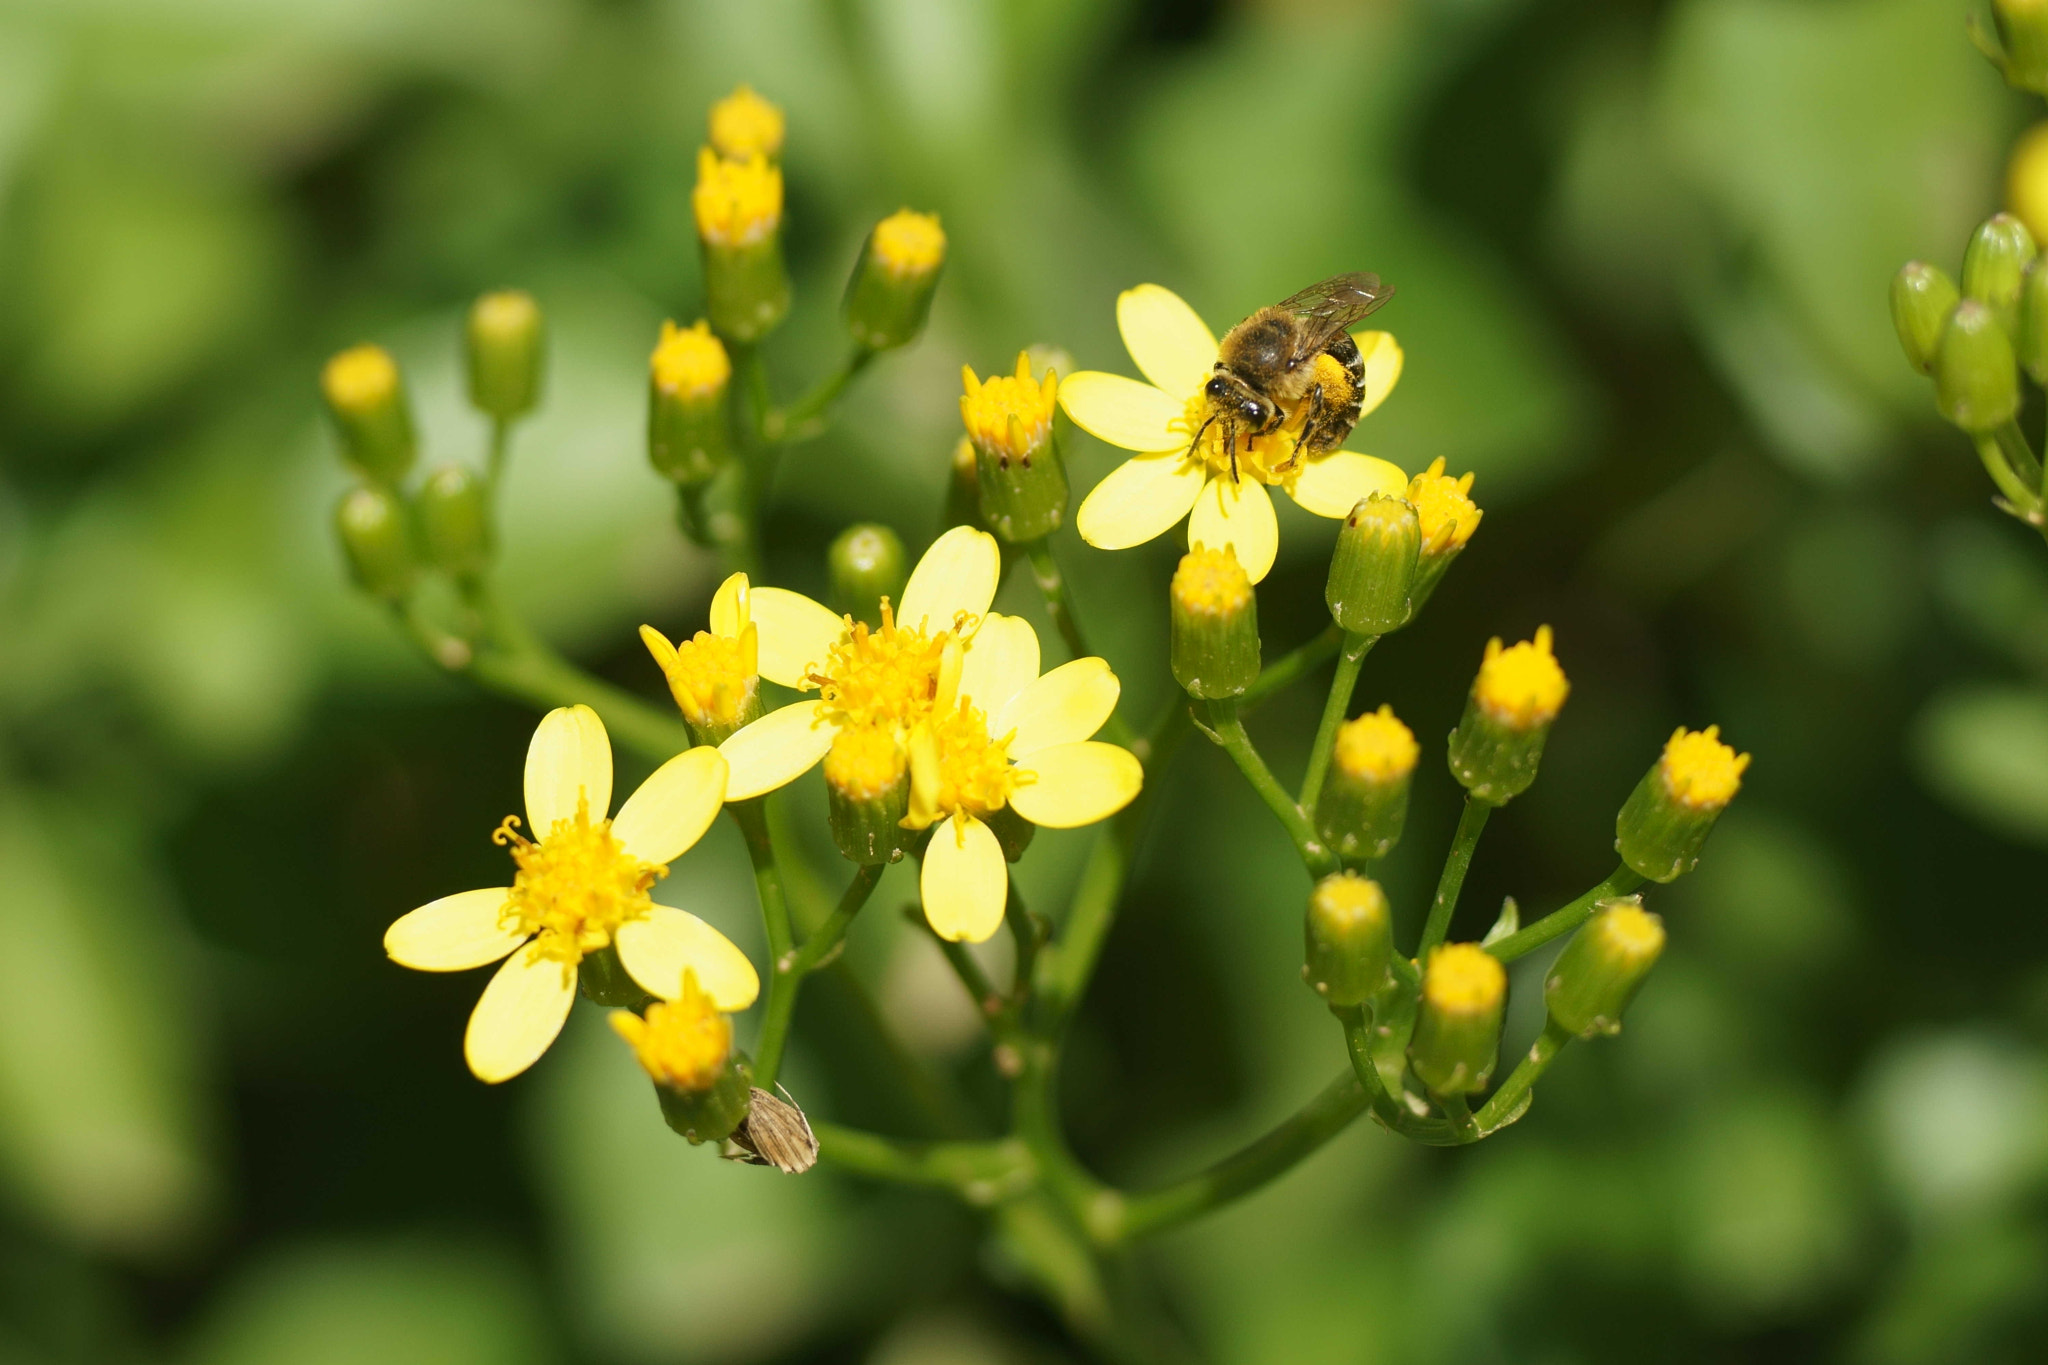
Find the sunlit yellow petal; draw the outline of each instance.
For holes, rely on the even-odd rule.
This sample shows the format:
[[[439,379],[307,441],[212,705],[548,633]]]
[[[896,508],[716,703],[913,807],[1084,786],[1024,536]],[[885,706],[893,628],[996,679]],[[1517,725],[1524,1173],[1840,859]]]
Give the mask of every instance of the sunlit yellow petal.
[[[461,892],[423,905],[390,924],[384,937],[384,949],[393,960],[412,969],[428,971],[457,971],[484,965],[502,958],[527,937],[522,930],[502,927],[500,913],[510,893],[508,887]]]
[[[1000,552],[994,537],[969,526],[955,526],[939,537],[924,553],[906,585],[896,619],[906,627],[951,630],[959,612],[978,619],[987,613],[998,586],[1001,572]]]
[[[935,932],[949,941],[980,942],[991,937],[1002,923],[1007,895],[1007,865],[999,841],[987,825],[972,817],[945,820],[934,828],[924,859],[919,885],[927,919]]]
[[[990,718],[1037,677],[1040,664],[1040,645],[1032,626],[1022,618],[993,613],[984,619],[981,627],[965,651],[959,692]],[[951,709],[942,698],[941,707]]]
[[[747,574],[740,572],[731,575],[721,583],[712,600],[709,613],[709,627],[712,634],[735,638],[751,619],[750,606],[750,584]]]
[[[1278,536],[1277,519],[1265,486],[1249,479],[1234,481],[1225,476],[1210,479],[1192,509],[1188,530],[1189,544],[1218,550],[1230,545],[1252,583],[1260,582],[1270,570],[1277,554]]]
[[[669,760],[653,773],[624,803],[613,823],[613,833],[627,855],[650,865],[666,865],[696,844],[724,804],[729,764],[716,748],[701,745]]]
[[[1287,490],[1302,508],[1323,517],[1338,518],[1347,516],[1359,501],[1375,493],[1390,497],[1400,497],[1407,487],[1408,477],[1392,462],[1354,452],[1341,450],[1305,463]]]
[[[1139,792],[1144,776],[1136,758],[1120,746],[1093,741],[1059,745],[1040,750],[1018,766],[1034,774],[1036,779],[1017,786],[1010,796],[1010,805],[1032,823],[1049,828],[1072,828],[1094,823],[1124,808]]]
[[[578,705],[553,710],[543,718],[531,741],[524,771],[524,794],[530,831],[536,840],[544,839],[557,821],[574,819],[580,797],[587,802],[589,818],[594,822],[608,814],[613,780],[612,755],[605,728],[596,713],[588,706]]]
[[[1036,679],[999,712],[989,729],[997,736],[1016,730],[1007,752],[1020,760],[1045,748],[1084,741],[1096,733],[1114,711],[1120,694],[1120,682],[1104,659],[1091,657],[1071,661]]]
[[[748,1008],[758,996],[759,981],[755,968],[743,952],[714,927],[690,913],[659,904],[647,915],[623,925],[614,937],[620,960],[634,980],[650,993],[668,1001],[680,997],[684,970],[694,971],[699,985],[720,1011],[734,1012]]]
[[[804,595],[773,587],[754,587],[749,594],[749,606],[759,639],[758,668],[760,675],[784,686],[797,687],[811,670],[825,665],[829,649],[845,633],[845,619]]]
[[[1204,465],[1175,452],[1135,457],[1115,469],[1088,494],[1077,513],[1076,526],[1083,539],[1092,546],[1110,550],[1129,548],[1159,536],[1189,513],[1208,478]]]
[[[512,954],[491,978],[471,1015],[465,1035],[465,1054],[472,1073],[485,1082],[498,1083],[524,1072],[545,1052],[558,1034],[575,997],[576,967],[544,956],[531,945]]]
[[[1079,371],[1059,384],[1059,401],[1076,425],[1107,443],[1139,452],[1182,451],[1190,444],[1189,435],[1178,425],[1186,415],[1184,398],[1173,398],[1156,387],[1123,376],[1093,371]]]
[[[802,701],[767,714],[728,738],[718,749],[730,767],[724,796],[728,802],[749,799],[785,785],[819,762],[829,749],[838,727],[824,720],[822,701]]]
[[[1217,361],[1217,340],[1199,316],[1178,295],[1158,285],[1143,284],[1120,293],[1116,309],[1120,333],[1132,358],[1145,377],[1168,395],[1184,399],[1198,392]]]
[[[1370,413],[1390,395],[1397,383],[1403,369],[1404,353],[1390,332],[1374,331],[1354,334],[1354,339],[1359,346],[1364,367],[1364,388],[1360,417]]]

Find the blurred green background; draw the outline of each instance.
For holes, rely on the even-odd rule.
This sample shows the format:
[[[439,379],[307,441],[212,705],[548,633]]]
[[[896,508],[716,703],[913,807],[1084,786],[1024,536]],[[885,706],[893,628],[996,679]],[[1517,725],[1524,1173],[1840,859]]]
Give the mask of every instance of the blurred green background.
[[[1209,1356],[1227,1362],[2016,1361],[2039,1358],[2048,1285],[2048,554],[1990,506],[1984,477],[1898,354],[1884,306],[1889,272],[1914,255],[1953,269],[2030,109],[1971,51],[1953,0],[1267,0],[1263,3],[1043,0],[7,0],[0,4],[0,1363],[248,1365],[1058,1362],[1080,1352],[941,1198],[726,1166],[666,1133],[629,1058],[587,1010],[534,1073],[494,1090],[465,1074],[458,1037],[481,978],[402,973],[378,943],[398,912],[502,874],[486,833],[515,803],[530,715],[433,675],[345,585],[325,519],[345,481],[317,418],[314,375],[331,350],[376,339],[407,365],[433,456],[476,459],[486,435],[459,393],[458,322],[480,289],[529,287],[553,325],[548,400],[515,446],[504,533],[507,592],[560,645],[626,687],[661,694],[631,627],[698,628],[716,568],[682,543],[643,450],[645,357],[662,317],[694,318],[699,290],[688,197],[707,101],[747,80],[788,109],[788,235],[800,306],[767,358],[788,393],[839,355],[838,288],[867,224],[904,203],[943,214],[953,253],[928,336],[863,379],[837,430],[786,460],[769,550],[778,582],[822,591],[824,541],[850,519],[887,519],[915,546],[936,531],[961,362],[987,373],[1035,342],[1125,373],[1112,300],[1140,279],[1178,288],[1218,327],[1323,274],[1368,267],[1392,279],[1407,376],[1352,444],[1403,464],[1475,469],[1487,523],[1422,622],[1374,653],[1358,703],[1392,702],[1430,746],[1453,724],[1483,640],[1551,622],[1576,687],[1537,788],[1497,817],[1465,895],[1469,935],[1504,895],[1547,909],[1609,869],[1612,813],[1674,725],[1716,722],[1757,761],[1697,874],[1654,896],[1673,943],[1620,1039],[1567,1053],[1521,1126],[1473,1151],[1417,1150],[1362,1122],[1278,1186],[1151,1249],[1145,1271]],[[1106,1177],[1138,1185],[1189,1170],[1288,1112],[1343,1064],[1337,1032],[1297,978],[1302,877],[1283,838],[1214,752],[1186,753],[1071,1050],[1064,1102],[1083,1154]],[[859,924],[851,954],[903,1036],[936,1066],[985,1077],[983,1045],[936,952],[883,900]],[[1109,554],[1062,544],[1086,620],[1143,711],[1165,702],[1163,586],[1175,549]],[[820,989],[807,996],[788,1082],[816,1112],[901,1127]],[[1317,630],[1330,527],[1293,512],[1262,600],[1269,649]],[[759,950],[744,856],[723,826],[662,888]],[[1412,923],[1456,812],[1453,783],[1432,760],[1388,882]],[[1320,692],[1306,687],[1256,727],[1277,762],[1297,772]],[[1071,882],[1085,836],[1043,836],[1019,875],[1041,906]],[[1070,454],[1083,491],[1120,457],[1080,436]],[[1537,960],[1520,970],[1514,1038],[1535,1028]]]

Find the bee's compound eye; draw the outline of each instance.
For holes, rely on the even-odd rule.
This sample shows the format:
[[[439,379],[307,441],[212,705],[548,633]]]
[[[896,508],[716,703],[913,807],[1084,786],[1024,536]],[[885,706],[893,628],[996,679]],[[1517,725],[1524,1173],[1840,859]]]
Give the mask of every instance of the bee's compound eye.
[[[1242,406],[1242,415],[1247,422],[1258,424],[1263,424],[1267,417],[1267,411],[1264,405],[1256,401],[1247,401]]]
[[[1210,398],[1222,398],[1227,394],[1228,387],[1224,379],[1220,376],[1214,376],[1205,384],[1205,391]]]

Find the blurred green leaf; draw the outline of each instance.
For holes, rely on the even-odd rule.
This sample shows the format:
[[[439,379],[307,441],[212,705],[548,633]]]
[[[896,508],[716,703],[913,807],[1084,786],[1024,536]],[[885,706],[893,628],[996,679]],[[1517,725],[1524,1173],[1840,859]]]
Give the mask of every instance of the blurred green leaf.
[[[2007,835],[2036,844],[2048,844],[2048,695],[2026,688],[1988,684],[1956,685],[1936,695],[1925,707],[1913,726],[1912,752],[1924,780],[1949,803]]]

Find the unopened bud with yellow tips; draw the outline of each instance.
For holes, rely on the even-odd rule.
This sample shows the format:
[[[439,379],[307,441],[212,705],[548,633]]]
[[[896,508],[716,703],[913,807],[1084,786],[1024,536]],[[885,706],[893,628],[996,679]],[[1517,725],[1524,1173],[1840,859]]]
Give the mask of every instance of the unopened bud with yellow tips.
[[[488,491],[482,479],[465,465],[446,464],[430,472],[415,499],[420,540],[430,562],[443,571],[460,576],[473,576],[487,567],[491,556],[493,536]]]
[[[1549,730],[1569,693],[1569,683],[1552,650],[1553,633],[1547,624],[1539,628],[1534,638],[1505,649],[1497,636],[1488,643],[1462,719],[1449,738],[1450,770],[1475,799],[1498,807],[1527,789],[1535,779]]]
[[[1551,1020],[1565,1032],[1581,1038],[1618,1033],[1623,1013],[1663,950],[1666,935],[1659,917],[1644,910],[1638,896],[1599,901],[1594,913],[1559,956],[1545,979],[1545,1001]]]
[[[896,859],[910,836],[901,824],[908,812],[910,777],[907,753],[891,732],[878,726],[855,726],[840,730],[822,762],[828,797],[828,817],[833,836],[843,856],[856,864],[877,865]]]
[[[1261,669],[1255,591],[1232,546],[1213,549],[1198,545],[1180,561],[1170,585],[1170,663],[1174,678],[1189,695],[1206,701],[1239,697],[1255,682]]]
[[[1990,306],[1999,323],[2009,337],[2017,334],[2019,298],[2023,274],[2039,253],[2035,241],[2023,222],[2011,213],[1997,213],[1978,226],[1965,252],[1961,281],[1962,295]]]
[[[417,447],[407,397],[399,367],[387,351],[375,345],[360,345],[332,356],[322,371],[321,384],[323,396],[341,437],[344,457],[371,481],[395,487],[411,468]]]
[[[1410,591],[1409,618],[1420,612],[1449,568],[1477,530],[1483,515],[1470,496],[1475,476],[1469,472],[1455,479],[1444,474],[1445,460],[1438,458],[1422,473],[1411,479],[1404,498],[1416,510],[1420,540],[1415,579]]]
[[[1058,380],[1051,368],[1039,379],[1033,379],[1028,355],[1020,352],[1014,375],[995,375],[983,382],[969,367],[963,367],[963,394],[960,402],[963,421],[977,455],[977,481],[982,518],[995,536],[1015,544],[1037,540],[1057,529],[1064,517],[1070,491],[1054,430]]]
[[[1419,747],[1411,730],[1394,715],[1389,704],[1346,722],[1336,732],[1333,752],[1315,808],[1318,828],[1329,848],[1348,863],[1385,857],[1397,845],[1404,828],[1413,773],[1419,757]]]
[[[609,1015],[613,1028],[625,1039],[655,1086],[666,1123],[693,1144],[726,1139],[746,1116],[751,1090],[749,1070],[734,1051],[731,1023],[699,986],[693,971],[685,969],[680,993],[675,1001],[648,1004],[644,1017],[621,1009]]]
[[[790,286],[779,233],[783,208],[782,169],[760,153],[724,159],[707,147],[700,149],[697,182],[691,196],[703,262],[706,309],[711,327],[722,337],[743,344],[756,343],[785,318],[790,305]]]
[[[842,310],[855,343],[866,349],[878,351],[902,346],[915,339],[923,330],[946,255],[947,240],[936,215],[916,213],[906,208],[880,221],[867,237],[848,283]]]
[[[747,84],[741,84],[729,95],[715,102],[708,113],[708,135],[711,146],[720,157],[737,159],[758,155],[772,160],[780,156],[786,133],[786,119],[780,107],[756,93]]]
[[[828,566],[833,610],[867,624],[871,629],[879,627],[881,621],[880,606],[882,599],[900,600],[907,576],[904,545],[894,530],[885,525],[869,522],[849,526],[833,541],[828,551]]]
[[[1416,1023],[1409,1050],[1413,1070],[1431,1092],[1440,1095],[1465,1095],[1484,1088],[1495,1066],[1506,995],[1506,973],[1500,962],[1475,943],[1455,943],[1436,946],[1426,963],[1420,993]]]
[[[346,493],[337,506],[335,514],[336,531],[355,581],[365,592],[390,601],[403,597],[414,582],[419,566],[404,504],[390,490],[373,486],[360,486]]]
[[[708,481],[731,458],[731,438],[727,397],[733,369],[724,345],[702,319],[690,328],[679,328],[671,321],[664,321],[659,341],[650,358],[649,454],[655,469],[682,486],[693,487]]]
[[[1375,493],[1355,506],[1341,527],[1326,584],[1326,603],[1336,624],[1350,634],[1376,637],[1402,627],[1411,617],[1410,598],[1415,582],[1422,538],[1417,510],[1405,500]]]
[[[1693,869],[1701,849],[1716,820],[1738,792],[1751,757],[1720,741],[1718,725],[1701,732],[1675,731],[1659,759],[1633,791],[1617,817],[1617,849],[1626,865],[1649,881],[1665,883]]]
[[[509,421],[531,411],[538,402],[542,379],[545,332],[541,310],[531,295],[518,289],[486,293],[476,300],[469,313],[466,330],[468,377],[472,404],[481,411],[501,421]]]
[[[1895,276],[1891,288],[1891,309],[1895,328],[1908,361],[1923,374],[1932,374],[1941,337],[1960,295],[1955,283],[1936,266],[1917,261],[1906,264]]]
[[[641,626],[641,639],[661,669],[683,717],[700,744],[717,746],[762,714],[758,666],[758,629],[747,613],[745,575],[734,575],[720,590],[721,599],[737,594],[739,616],[731,634],[704,630],[676,645],[651,626]],[[714,604],[713,625],[720,624],[720,612]]]
[[[1947,420],[1972,435],[1990,433],[2017,415],[2020,400],[2015,349],[2004,327],[2000,325],[1990,305],[1966,297],[1953,309],[1937,349],[1934,373],[1938,408]]]
[[[1312,891],[1305,923],[1306,958],[1302,974],[1309,985],[1332,1006],[1355,1008],[1375,996],[1386,981],[1392,955],[1391,912],[1387,898],[1377,882],[1347,871],[1324,877]]]

